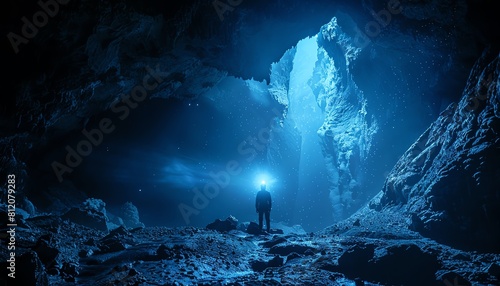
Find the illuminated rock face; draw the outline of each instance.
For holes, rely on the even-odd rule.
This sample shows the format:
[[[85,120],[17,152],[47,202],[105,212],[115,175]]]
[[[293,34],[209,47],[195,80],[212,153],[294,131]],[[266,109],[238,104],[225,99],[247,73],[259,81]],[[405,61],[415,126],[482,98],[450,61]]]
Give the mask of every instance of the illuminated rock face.
[[[329,196],[334,221],[346,218],[362,206],[377,191],[399,156],[412,143],[451,101],[458,100],[461,89],[449,77],[449,72],[462,74],[463,68],[460,64],[443,60],[447,55],[460,53],[448,43],[439,42],[440,35],[423,32],[416,38],[399,31],[400,23],[415,16],[408,11],[404,12],[402,6],[381,7],[380,10],[373,10],[372,18],[354,20],[353,16],[340,12],[328,23],[323,26],[317,35],[317,59],[312,77],[308,82],[324,115],[324,122],[317,130],[327,167]],[[422,13],[428,13],[426,17],[432,18],[437,16],[424,9]],[[441,89],[445,87],[449,88],[446,93],[441,93]],[[418,28],[410,25],[409,29],[414,30]],[[371,28],[377,25],[376,33]],[[433,45],[434,49],[429,49],[428,45]],[[467,54],[471,50],[462,50]]]
[[[329,196],[332,204],[334,220],[340,220],[352,213],[353,209],[359,207],[364,175],[362,169],[367,160],[374,135],[377,131],[377,122],[373,114],[368,114],[366,109],[368,102],[364,94],[355,83],[351,70],[351,62],[357,58],[361,50],[355,46],[352,38],[343,32],[337,21],[336,17],[328,24],[323,26],[318,36],[318,59],[315,66],[314,75],[310,82],[316,96],[318,104],[323,110],[325,117],[323,124],[317,132],[320,137],[328,171],[329,183]]]
[[[439,117],[402,156],[387,178],[382,192],[376,200],[372,202],[372,207],[381,209],[385,207],[403,204],[407,213],[411,216],[411,227],[425,235],[446,243],[465,248],[492,251],[499,251],[500,231],[500,167],[498,163],[500,156],[500,131],[499,58],[497,52],[487,51],[478,61],[472,71],[461,99],[457,104],[451,104]]]

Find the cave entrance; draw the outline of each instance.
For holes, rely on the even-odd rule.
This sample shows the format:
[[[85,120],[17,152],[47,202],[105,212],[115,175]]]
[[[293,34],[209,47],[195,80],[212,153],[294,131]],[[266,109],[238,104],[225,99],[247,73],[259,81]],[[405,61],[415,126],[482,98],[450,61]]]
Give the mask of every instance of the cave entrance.
[[[323,112],[317,103],[316,97],[309,85],[309,81],[312,76],[317,59],[317,51],[318,47],[316,37],[302,39],[298,44],[293,62],[293,68],[290,74],[289,99],[289,107],[286,120],[291,121],[288,125],[295,129],[300,135],[300,147],[297,151],[299,159],[296,204],[294,208],[294,221],[302,225],[306,230],[315,231],[332,224],[331,207],[328,193],[329,185],[327,171],[320,140],[317,132],[324,122],[325,117]]]

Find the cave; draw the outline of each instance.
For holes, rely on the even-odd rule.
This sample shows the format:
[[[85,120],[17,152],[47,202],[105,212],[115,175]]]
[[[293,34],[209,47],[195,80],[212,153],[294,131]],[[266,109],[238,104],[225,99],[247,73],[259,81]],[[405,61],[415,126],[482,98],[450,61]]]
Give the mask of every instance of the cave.
[[[0,210],[2,217],[1,278],[9,285],[500,285],[500,274],[500,39],[498,13],[492,1],[448,0],[275,1],[215,0],[162,1],[95,1],[44,0],[7,2],[2,23],[5,95],[0,108],[1,190]],[[261,201],[261,189],[271,195],[271,201]],[[260,218],[270,212],[270,223]]]

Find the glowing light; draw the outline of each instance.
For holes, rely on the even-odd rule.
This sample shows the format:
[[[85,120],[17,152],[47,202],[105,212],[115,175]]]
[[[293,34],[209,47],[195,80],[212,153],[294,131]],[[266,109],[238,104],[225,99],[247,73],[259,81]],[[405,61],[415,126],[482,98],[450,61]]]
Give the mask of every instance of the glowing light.
[[[258,191],[259,190],[264,186],[269,190],[274,187],[276,187],[275,185],[277,181],[269,173],[263,172],[259,172],[255,174],[255,180],[253,184],[254,186],[254,190]]]

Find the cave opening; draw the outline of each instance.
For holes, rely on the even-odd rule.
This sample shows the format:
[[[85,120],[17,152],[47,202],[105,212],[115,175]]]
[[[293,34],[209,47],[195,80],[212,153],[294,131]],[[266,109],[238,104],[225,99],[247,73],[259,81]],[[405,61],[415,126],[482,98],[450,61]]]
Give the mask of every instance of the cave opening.
[[[316,231],[333,223],[331,205],[328,198],[329,183],[325,160],[318,132],[319,128],[323,125],[325,117],[309,84],[317,59],[317,36],[301,40],[296,47],[296,51],[293,61],[293,68],[290,74],[289,99],[289,106],[286,119],[290,121],[290,126],[296,129],[300,137],[298,176],[298,186],[295,211],[293,221],[312,231]]]
[[[226,74],[211,82],[216,76],[209,73],[202,75],[200,87],[162,95],[156,95],[140,103],[125,120],[115,120],[117,130],[106,136],[102,146],[97,147],[69,177],[87,196],[100,198],[107,202],[110,212],[129,200],[137,206],[146,225],[180,226],[185,225],[203,226],[221,216],[232,215],[246,221],[254,221],[253,201],[261,180],[267,180],[274,199],[273,220],[291,224],[299,224],[308,231],[318,231],[350,215],[365,203],[381,185],[384,175],[378,164],[392,165],[396,155],[386,146],[374,144],[385,153],[369,152],[379,122],[393,120],[402,108],[382,105],[381,95],[373,96],[369,88],[360,91],[359,87],[380,76],[374,71],[370,74],[360,74],[356,69],[359,65],[349,66],[347,61],[357,58],[359,52],[355,46],[344,49],[349,37],[342,29],[351,30],[356,24],[342,13],[338,18],[334,16],[327,29],[336,33],[342,44],[323,38],[325,31],[303,39],[283,53],[283,57],[271,65],[270,81],[240,78]],[[111,109],[91,118],[85,125],[86,129],[97,128],[101,119],[117,117]],[[182,72],[174,72],[167,78],[179,86],[188,79]],[[392,136],[400,136],[403,126],[402,122],[383,129]],[[237,174],[226,176],[228,164],[235,168]],[[76,146],[80,137],[67,140],[69,145]],[[390,95],[400,85],[394,85],[386,93]],[[403,139],[409,142],[415,139],[405,133]],[[359,55],[360,61],[365,61],[365,53]],[[272,89],[278,84],[279,95]],[[368,105],[367,96],[375,97]],[[414,108],[415,113],[420,113],[420,108]]]

